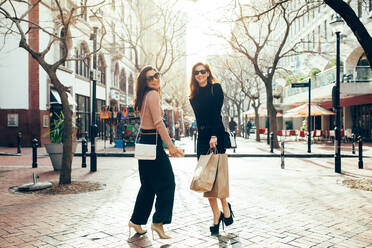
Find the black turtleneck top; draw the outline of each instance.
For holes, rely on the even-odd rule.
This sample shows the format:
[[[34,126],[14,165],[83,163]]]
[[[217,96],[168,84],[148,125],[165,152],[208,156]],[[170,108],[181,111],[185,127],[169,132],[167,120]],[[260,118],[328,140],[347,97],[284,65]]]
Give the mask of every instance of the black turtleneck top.
[[[199,133],[199,135],[206,131],[207,131],[209,137],[212,136],[219,136],[223,135],[224,131],[224,126],[222,120],[221,113],[224,97],[221,85],[219,83],[209,84],[209,83],[204,87],[199,87],[199,93],[190,100],[191,105],[195,114],[196,119]]]

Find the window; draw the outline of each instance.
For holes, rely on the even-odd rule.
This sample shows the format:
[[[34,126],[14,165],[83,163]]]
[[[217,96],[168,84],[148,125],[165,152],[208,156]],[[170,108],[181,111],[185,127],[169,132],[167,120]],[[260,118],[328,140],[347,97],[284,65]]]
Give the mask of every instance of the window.
[[[124,93],[125,95],[126,93],[126,76],[125,71],[123,68],[120,74],[120,91],[121,89]]]
[[[100,77],[99,83],[104,84],[106,84],[106,66],[104,60],[104,58],[102,54],[100,54],[98,58],[98,62],[97,67],[101,74],[101,79]]]
[[[308,33],[307,38],[307,50],[310,51],[310,36]]]
[[[117,88],[118,88],[119,84],[119,66],[117,62],[115,66],[114,77],[114,87]]]
[[[317,35],[318,41],[317,39],[318,47],[318,53],[321,53],[321,41],[322,43],[321,38],[321,27],[319,24],[318,29]]]
[[[133,96],[134,90],[134,83],[132,74],[131,73],[129,77],[128,88],[128,94],[129,96]]]
[[[313,30],[312,33],[312,39],[313,47],[313,51],[315,48],[315,30]]]
[[[62,28],[60,34],[61,41],[60,42],[60,59],[62,59],[65,55],[67,51],[67,50],[62,41],[62,40],[65,36],[66,35],[65,32],[64,28]],[[63,61],[62,66],[65,66],[66,65],[66,61]],[[67,44],[67,41],[66,42]]]
[[[75,60],[76,58],[75,63],[75,73],[78,74],[79,74],[79,61],[77,59],[79,58],[79,54],[78,49],[75,49]]]
[[[324,39],[327,40],[328,39],[327,34],[327,22],[325,19],[324,24]]]
[[[76,124],[78,131],[78,137],[83,137],[85,132],[88,136],[89,135],[90,125],[90,98],[86,96],[76,94],[76,100],[77,104],[76,109],[76,116],[77,116],[76,120]]]
[[[78,51],[77,52],[76,57],[82,59],[77,61],[78,65],[75,66],[76,71],[77,69],[77,74],[81,76],[89,79],[90,67],[90,61],[89,57],[86,57],[86,54],[88,54],[88,50],[86,46],[83,44],[81,44]]]

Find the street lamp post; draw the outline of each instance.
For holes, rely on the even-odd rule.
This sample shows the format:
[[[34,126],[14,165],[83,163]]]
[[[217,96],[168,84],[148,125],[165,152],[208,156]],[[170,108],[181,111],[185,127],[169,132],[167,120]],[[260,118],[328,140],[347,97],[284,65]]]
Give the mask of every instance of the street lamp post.
[[[342,30],[344,21],[338,16],[337,17],[330,23],[332,26],[336,35],[336,83],[332,91],[333,108],[336,110],[336,119],[335,134],[336,138],[335,149],[335,173],[341,173],[341,122],[340,99],[340,34]]]
[[[97,43],[97,34],[98,28],[99,27],[95,26],[93,28],[93,32],[90,37],[90,40],[93,40],[93,71],[91,72],[92,84],[92,113],[91,134],[91,142],[90,163],[90,171],[92,172],[96,172],[97,168],[97,156],[95,150],[95,138],[97,129],[96,118],[96,91],[97,71],[96,73],[97,65],[97,59],[96,55]],[[98,18],[96,14],[95,14],[91,16],[90,15],[90,20],[92,23],[96,23]]]

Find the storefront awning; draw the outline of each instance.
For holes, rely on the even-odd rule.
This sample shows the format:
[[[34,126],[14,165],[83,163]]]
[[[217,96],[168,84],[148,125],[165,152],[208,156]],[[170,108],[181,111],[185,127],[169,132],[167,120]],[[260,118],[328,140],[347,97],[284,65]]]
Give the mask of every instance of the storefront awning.
[[[55,89],[51,89],[50,92],[50,102],[51,106],[53,104],[62,104],[61,99],[58,93]],[[72,96],[69,92],[67,92],[68,100],[70,106],[74,106],[72,105],[76,104]]]

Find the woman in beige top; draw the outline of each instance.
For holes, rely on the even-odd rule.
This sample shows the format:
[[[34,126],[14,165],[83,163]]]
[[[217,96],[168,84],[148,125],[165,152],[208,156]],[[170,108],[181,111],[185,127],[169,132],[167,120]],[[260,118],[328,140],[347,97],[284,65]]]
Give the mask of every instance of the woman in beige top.
[[[146,224],[152,209],[155,196],[156,196],[155,211],[153,215],[151,228],[152,232],[156,231],[161,239],[169,239],[170,237],[164,233],[163,224],[167,224],[171,223],[175,189],[175,182],[172,167],[169,159],[163,148],[162,141],[168,146],[170,156],[178,157],[183,156],[183,151],[174,146],[162,119],[164,113],[160,106],[160,75],[152,66],[145,66],[140,72],[137,78],[136,85],[136,94],[134,102],[134,107],[136,111],[140,111],[141,121],[141,125],[139,142],[146,144],[157,144],[156,160],[139,160],[139,172],[141,184],[136,201],[132,216],[128,224],[129,230],[133,227],[138,234],[143,234],[147,232],[140,226]]]

